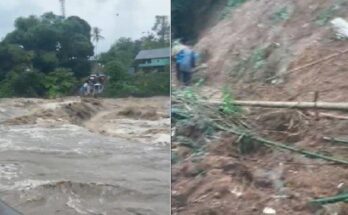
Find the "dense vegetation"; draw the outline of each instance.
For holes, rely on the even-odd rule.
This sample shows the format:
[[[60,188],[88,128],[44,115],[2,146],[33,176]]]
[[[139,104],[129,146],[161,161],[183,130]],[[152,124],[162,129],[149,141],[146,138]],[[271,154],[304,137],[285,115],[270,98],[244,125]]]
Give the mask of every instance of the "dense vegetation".
[[[172,5],[171,9],[172,17],[172,38],[179,38],[186,42],[187,41],[193,41],[197,38],[199,29],[205,24],[205,17],[206,15],[214,5],[226,0],[172,0]]]
[[[63,94],[70,93],[77,80],[89,74],[91,67],[89,59],[93,54],[93,45],[91,42],[91,28],[87,22],[75,16],[65,19],[52,13],[46,13],[40,17],[32,16],[25,18],[18,18],[15,22],[15,30],[7,35],[0,44],[0,96],[35,96],[54,96],[57,94]]]
[[[207,27],[207,23],[212,17],[217,15],[220,19],[224,19],[226,17],[231,14],[232,10],[246,2],[248,0],[172,0],[172,5],[171,9],[172,15],[172,37],[176,39],[179,38],[184,42],[195,43],[199,32],[203,29]]]
[[[157,16],[152,32],[148,32],[148,35],[137,40],[133,40],[129,38],[121,38],[111,47],[109,51],[100,55],[98,61],[101,65],[105,65],[103,69],[110,77],[108,85],[105,92],[105,96],[111,97],[130,96],[128,95],[137,96],[168,95],[170,91],[170,68],[168,66],[165,72],[159,73],[138,73],[134,75],[128,73],[128,68],[132,67],[134,58],[140,50],[149,49],[161,48],[170,46],[170,29],[168,21],[164,16]]]
[[[20,17],[15,22],[15,30],[7,34],[5,38],[0,42],[0,97],[52,97],[68,95],[76,93],[81,83],[92,71],[93,66],[97,61],[105,71],[110,75],[109,87],[106,93],[107,96],[148,95],[164,94],[169,92],[169,74],[153,75],[149,74],[130,76],[127,72],[132,63],[135,56],[140,49],[163,47],[169,46],[169,22],[161,16],[157,16],[153,31],[139,40],[133,41],[131,39],[121,38],[113,45],[109,51],[100,55],[96,62],[93,57],[95,48],[91,40],[97,45],[98,41],[103,38],[100,34],[100,29],[91,27],[86,21],[76,16],[66,18],[50,13],[46,13],[41,16]],[[156,83],[166,83],[161,86]]]

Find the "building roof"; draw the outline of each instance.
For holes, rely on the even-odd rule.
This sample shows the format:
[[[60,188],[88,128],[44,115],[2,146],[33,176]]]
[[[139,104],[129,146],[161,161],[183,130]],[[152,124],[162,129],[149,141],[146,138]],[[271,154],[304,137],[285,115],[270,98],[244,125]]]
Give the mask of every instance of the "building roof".
[[[148,59],[159,58],[169,58],[170,56],[170,48],[161,48],[159,49],[143,50],[139,52],[135,59],[136,60]]]

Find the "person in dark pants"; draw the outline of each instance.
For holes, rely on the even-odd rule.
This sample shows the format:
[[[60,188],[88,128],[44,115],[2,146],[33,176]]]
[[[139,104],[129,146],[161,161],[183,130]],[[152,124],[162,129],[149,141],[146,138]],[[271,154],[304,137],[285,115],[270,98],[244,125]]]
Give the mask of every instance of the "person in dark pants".
[[[185,86],[189,86],[191,83],[192,76],[193,70],[196,66],[196,55],[194,51],[190,48],[186,48],[181,51],[181,52],[179,64],[179,68],[181,77],[181,81]]]
[[[182,73],[180,69],[180,63],[182,58],[183,52],[183,50],[182,50],[178,52],[175,57],[176,65],[176,77],[179,82],[183,81],[182,80]]]

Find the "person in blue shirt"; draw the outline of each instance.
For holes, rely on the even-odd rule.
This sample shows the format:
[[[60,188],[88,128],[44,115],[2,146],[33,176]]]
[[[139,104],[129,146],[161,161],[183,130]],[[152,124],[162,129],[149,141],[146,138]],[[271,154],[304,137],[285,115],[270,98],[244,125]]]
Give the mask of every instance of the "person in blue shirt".
[[[182,59],[183,55],[183,50],[179,51],[175,56],[176,68],[176,77],[179,82],[183,81],[182,80],[182,74],[180,70],[180,63]]]
[[[177,62],[180,73],[180,79],[182,83],[186,86],[188,86],[191,84],[192,74],[194,69],[197,65],[197,60],[198,56],[191,48],[187,47],[179,52],[179,59]]]

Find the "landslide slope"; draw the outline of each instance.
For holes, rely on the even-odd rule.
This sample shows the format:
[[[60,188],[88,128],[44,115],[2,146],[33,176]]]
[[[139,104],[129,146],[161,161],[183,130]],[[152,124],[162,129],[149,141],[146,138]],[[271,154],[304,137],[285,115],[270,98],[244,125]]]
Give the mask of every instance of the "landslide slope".
[[[314,90],[319,92],[321,100],[330,101],[340,101],[348,99],[348,88],[346,84],[348,77],[348,54],[342,54],[325,61],[321,59],[341,52],[348,49],[348,42],[336,39],[335,34],[330,24],[331,20],[337,17],[348,19],[348,14],[344,12],[348,9],[348,1],[342,0],[303,0],[299,1],[283,0],[247,0],[242,4],[230,9],[230,13],[225,16],[226,10],[221,10],[221,21],[212,27],[200,32],[198,42],[194,47],[202,53],[203,62],[208,64],[207,75],[209,84],[214,86],[229,85],[236,91],[236,95],[245,99],[290,100],[312,100]],[[295,69],[317,61],[319,62],[299,70]]]

